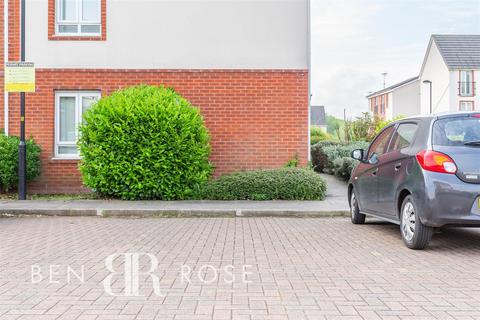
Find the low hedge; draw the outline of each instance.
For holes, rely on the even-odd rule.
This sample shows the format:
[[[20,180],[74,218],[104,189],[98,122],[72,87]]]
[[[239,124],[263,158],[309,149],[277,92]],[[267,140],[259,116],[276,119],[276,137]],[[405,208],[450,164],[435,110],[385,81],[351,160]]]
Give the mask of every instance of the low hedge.
[[[326,195],[326,184],[322,178],[312,170],[297,168],[282,168],[280,169],[249,171],[230,174],[208,182],[199,190],[197,197],[198,199],[213,200],[323,200]]]
[[[323,151],[326,157],[327,161],[326,160],[324,171],[327,173],[334,174],[335,170],[334,161],[338,159],[347,158],[351,157],[351,152],[356,149],[364,149],[368,148],[369,142],[359,141],[346,145],[333,145],[323,148]]]
[[[0,192],[8,192],[17,187],[18,183],[18,152],[19,138],[14,136],[7,136],[0,132]],[[26,174],[28,182],[33,181],[40,175],[40,154],[41,150],[40,146],[35,143],[33,139],[29,139],[26,143],[27,149],[27,170]]]
[[[358,161],[350,157],[341,157],[343,158],[336,159],[334,160],[333,165],[333,174],[338,177],[345,180],[349,180],[351,175],[351,173],[358,163]]]
[[[347,145],[333,141],[323,141],[313,146],[311,152],[312,164],[316,172],[323,172],[336,175],[337,177],[348,180],[351,172],[358,162],[351,158],[351,152],[356,149],[367,149],[369,145],[369,142],[359,141]]]
[[[342,144],[338,142],[330,140],[324,140],[326,141],[321,141],[317,143],[311,147],[311,159],[313,168],[316,172],[320,172],[320,173],[324,171],[326,163],[327,163],[327,159],[326,155],[324,151],[324,148],[331,146],[338,146]]]

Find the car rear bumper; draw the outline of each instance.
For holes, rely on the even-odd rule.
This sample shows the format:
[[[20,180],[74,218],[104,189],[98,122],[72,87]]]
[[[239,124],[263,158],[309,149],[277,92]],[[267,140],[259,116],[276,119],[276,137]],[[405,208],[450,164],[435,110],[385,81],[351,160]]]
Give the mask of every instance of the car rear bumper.
[[[425,190],[423,194],[419,193],[417,201],[420,205],[420,218],[423,224],[434,227],[440,227],[448,225],[463,226],[480,226],[480,184],[471,184],[461,181],[457,176],[453,175],[423,171]]]

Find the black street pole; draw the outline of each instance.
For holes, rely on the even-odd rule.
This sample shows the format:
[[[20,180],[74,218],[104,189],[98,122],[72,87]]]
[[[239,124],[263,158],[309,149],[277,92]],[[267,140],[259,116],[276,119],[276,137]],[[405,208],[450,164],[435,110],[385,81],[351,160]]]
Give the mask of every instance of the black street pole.
[[[19,158],[18,167],[18,179],[19,177],[18,186],[19,200],[26,200],[26,192],[27,194],[26,185],[26,157],[27,153],[26,149],[25,132],[25,92],[20,92],[20,139],[18,151]],[[21,0],[21,62],[25,62],[25,0]]]

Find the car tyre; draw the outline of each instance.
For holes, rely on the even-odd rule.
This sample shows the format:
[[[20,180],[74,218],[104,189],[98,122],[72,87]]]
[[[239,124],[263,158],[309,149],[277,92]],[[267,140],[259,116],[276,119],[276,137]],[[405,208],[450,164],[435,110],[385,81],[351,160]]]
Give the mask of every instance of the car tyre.
[[[434,229],[431,227],[424,225],[420,220],[417,207],[414,200],[412,196],[408,195],[404,200],[402,204],[400,215],[400,229],[403,241],[406,246],[411,249],[420,250],[425,249],[428,245],[432,237]]]
[[[355,191],[353,189],[350,196],[350,204],[351,222],[354,224],[364,224],[365,222],[366,216],[360,212]]]

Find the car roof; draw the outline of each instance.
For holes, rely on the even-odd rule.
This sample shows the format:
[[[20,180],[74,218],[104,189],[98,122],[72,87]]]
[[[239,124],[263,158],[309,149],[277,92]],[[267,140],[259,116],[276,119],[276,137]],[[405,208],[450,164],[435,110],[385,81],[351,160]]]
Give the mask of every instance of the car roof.
[[[395,121],[395,123],[397,122],[401,122],[407,120],[416,120],[414,119],[421,120],[427,120],[444,118],[453,117],[463,116],[473,114],[477,114],[480,112],[476,111],[459,111],[455,112],[444,112],[431,114],[423,115],[418,115],[412,116]]]

